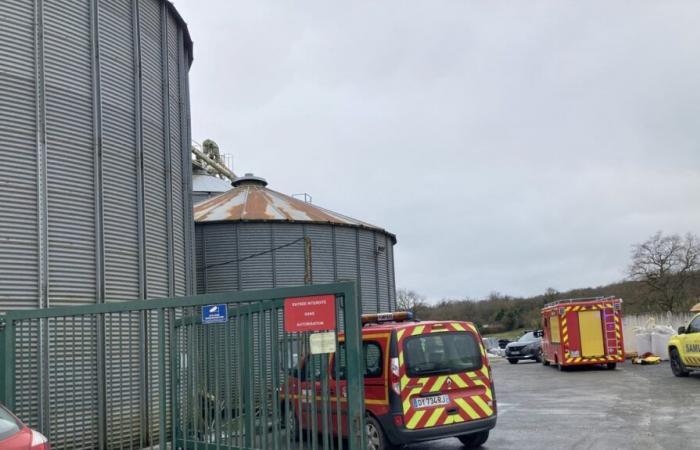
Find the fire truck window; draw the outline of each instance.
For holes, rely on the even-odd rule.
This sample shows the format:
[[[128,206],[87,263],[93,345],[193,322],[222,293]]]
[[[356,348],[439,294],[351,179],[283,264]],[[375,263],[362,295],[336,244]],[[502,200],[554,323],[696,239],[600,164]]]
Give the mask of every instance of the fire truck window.
[[[480,368],[482,364],[481,351],[478,343],[471,333],[462,332],[454,333],[437,333],[414,336],[407,339],[404,344],[404,356],[408,375],[412,377],[419,377],[436,374],[445,374],[476,370]]]
[[[364,342],[363,347],[364,359],[363,357],[364,367],[364,378],[376,378],[382,376],[382,353],[381,346],[375,342]],[[342,342],[334,360],[334,365],[338,363],[339,375],[339,379],[344,380],[346,377],[346,369],[345,346]],[[335,377],[335,367],[333,367],[331,372],[333,377]]]
[[[549,322],[550,324],[550,343],[560,343],[560,328],[559,317],[555,316],[552,316]]]

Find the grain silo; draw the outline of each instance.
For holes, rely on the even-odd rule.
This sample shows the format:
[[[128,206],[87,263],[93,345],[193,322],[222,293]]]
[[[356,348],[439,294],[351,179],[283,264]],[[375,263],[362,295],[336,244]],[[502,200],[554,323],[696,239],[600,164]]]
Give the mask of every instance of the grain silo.
[[[188,75],[192,57],[192,44],[185,23],[170,2],[163,0],[0,0],[0,136],[3,158],[0,186],[2,205],[0,212],[0,310],[45,308],[186,295],[194,292]],[[15,410],[22,419],[50,436],[55,448],[116,448],[156,440],[158,391],[153,347],[105,346],[105,335],[115,330],[123,336],[138,336],[146,323],[137,315],[125,315],[119,323],[91,321],[34,321],[16,331],[16,339],[26,343],[27,350],[17,355]],[[93,399],[103,398],[101,410]]]
[[[164,0],[73,0],[69,2],[5,0],[0,2],[0,118],[0,140],[4,161],[0,182],[3,203],[0,222],[0,310],[98,303],[120,300],[184,295],[192,291],[191,190],[188,72],[192,57],[192,45],[186,25],[172,5]]]
[[[355,279],[359,282],[362,298],[363,312],[393,311],[396,303],[393,251],[396,237],[382,228],[345,216],[270,189],[264,179],[247,174],[233,182],[233,188],[227,192],[195,205],[195,226],[197,285],[197,293],[208,293],[301,285],[307,283],[326,283],[344,279]]]
[[[231,181],[225,180],[216,176],[211,175],[201,170],[194,170],[192,180],[192,193],[193,203],[195,204],[219,195],[231,189]]]

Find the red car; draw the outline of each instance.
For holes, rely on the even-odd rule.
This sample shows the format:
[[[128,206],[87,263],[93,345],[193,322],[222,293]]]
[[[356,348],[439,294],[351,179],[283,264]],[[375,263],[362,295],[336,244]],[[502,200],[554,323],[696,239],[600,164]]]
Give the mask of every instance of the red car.
[[[50,450],[50,445],[46,437],[40,433],[26,426],[3,405],[0,404],[0,449],[5,450]]]

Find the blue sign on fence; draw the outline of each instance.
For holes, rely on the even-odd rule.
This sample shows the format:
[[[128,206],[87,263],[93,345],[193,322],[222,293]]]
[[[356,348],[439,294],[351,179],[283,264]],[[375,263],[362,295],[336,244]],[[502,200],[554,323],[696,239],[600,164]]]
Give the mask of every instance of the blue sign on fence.
[[[202,323],[205,324],[218,323],[222,323],[226,322],[228,317],[227,312],[227,304],[219,304],[217,305],[208,305],[202,307]]]

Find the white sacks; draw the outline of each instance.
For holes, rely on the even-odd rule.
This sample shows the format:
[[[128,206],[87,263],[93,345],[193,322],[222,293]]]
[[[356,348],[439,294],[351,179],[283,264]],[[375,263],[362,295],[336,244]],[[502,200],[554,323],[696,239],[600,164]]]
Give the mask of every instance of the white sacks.
[[[663,360],[668,360],[669,358],[667,347],[670,337],[676,334],[672,327],[666,326],[656,325],[654,321],[650,320],[645,327],[635,329],[635,340],[637,347],[637,352],[639,356],[649,353],[659,357]]]
[[[640,357],[647,353],[652,353],[652,344],[651,333],[645,329],[641,329],[636,331],[635,336],[635,340],[637,349],[637,353]]]
[[[656,326],[650,336],[651,338],[651,348],[652,353],[658,356],[663,360],[669,360],[668,347],[668,341],[676,332],[671,327],[665,326]]]

